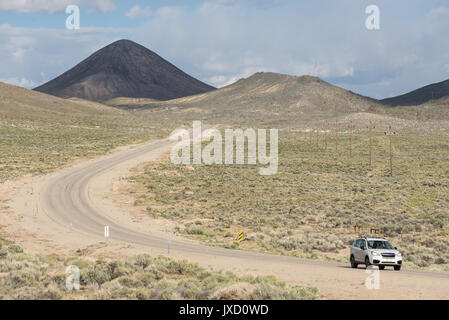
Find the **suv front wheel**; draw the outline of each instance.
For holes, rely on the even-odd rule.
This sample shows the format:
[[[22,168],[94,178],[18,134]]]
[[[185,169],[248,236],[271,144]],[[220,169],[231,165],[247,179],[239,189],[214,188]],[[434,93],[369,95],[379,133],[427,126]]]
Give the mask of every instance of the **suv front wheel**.
[[[353,257],[352,255],[350,259],[351,267],[353,268],[357,268],[358,266],[358,265],[355,261],[354,255]]]
[[[368,256],[366,256],[365,261],[366,268],[368,268],[371,264]]]

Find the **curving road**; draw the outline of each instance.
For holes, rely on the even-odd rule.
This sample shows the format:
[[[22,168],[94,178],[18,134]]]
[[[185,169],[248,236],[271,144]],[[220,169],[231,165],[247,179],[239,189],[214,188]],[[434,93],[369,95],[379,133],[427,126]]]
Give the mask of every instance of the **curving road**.
[[[118,165],[145,154],[153,152],[169,144],[169,140],[161,140],[138,148],[117,153],[103,160],[98,161],[91,165],[72,169],[47,184],[40,192],[40,203],[44,212],[56,222],[64,226],[72,225],[74,230],[104,238],[104,226],[109,226],[112,240],[154,248],[167,249],[167,237],[163,237],[141,232],[124,227],[109,218],[94,205],[89,191],[90,183],[106,171],[112,170]],[[297,263],[298,259],[286,257],[282,257],[248,252],[210,247],[186,241],[171,240],[171,249],[178,251],[204,254],[227,257],[242,257],[263,260],[282,259]],[[303,260],[303,263],[322,264],[322,262],[314,260]]]
[[[347,267],[347,264],[302,259],[211,247],[180,239],[172,239],[171,244],[171,254],[177,257],[187,258],[205,265],[220,269],[229,269],[239,273],[272,274],[285,281],[318,287],[325,298],[376,299],[388,298],[393,299],[449,299],[449,273],[405,270],[398,272],[389,271],[381,272],[381,290],[369,290],[363,285],[367,275],[363,269],[354,270]],[[75,166],[58,174],[43,185],[39,193],[38,208],[55,222],[66,228],[71,224],[75,233],[82,237],[86,234],[103,238],[104,226],[109,225],[112,240],[154,249],[167,249],[167,237],[143,232],[121,224],[112,219],[95,204],[97,196],[91,192],[91,187],[94,182],[107,172],[113,172],[119,166],[135,166],[133,160],[155,152],[168,152],[171,143],[167,140],[160,140],[130,149],[126,149],[81,166]]]

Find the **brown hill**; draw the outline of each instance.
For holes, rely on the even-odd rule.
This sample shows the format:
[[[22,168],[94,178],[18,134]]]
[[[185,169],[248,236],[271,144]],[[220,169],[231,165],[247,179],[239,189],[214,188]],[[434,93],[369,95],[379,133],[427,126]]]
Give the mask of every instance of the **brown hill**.
[[[236,123],[247,122],[258,119],[263,122],[291,122],[292,120],[305,121],[309,119],[318,119],[329,118],[348,113],[367,111],[373,109],[384,110],[383,106],[373,99],[358,95],[330,84],[315,77],[307,76],[298,77],[274,73],[257,73],[246,79],[242,79],[231,85],[208,93],[161,102],[143,99],[128,99],[124,98],[109,100],[104,103],[127,109],[153,109],[162,108],[177,109],[181,112],[186,113],[193,112],[192,118],[201,114],[209,114],[215,119],[229,119]]]
[[[120,114],[120,110],[98,103],[76,99],[63,99],[50,95],[30,90],[20,87],[0,82],[0,117],[11,119],[18,119],[34,121],[43,120],[49,122],[56,121],[59,123],[70,123],[72,118],[78,116],[87,116],[100,115],[105,113],[112,114]]]

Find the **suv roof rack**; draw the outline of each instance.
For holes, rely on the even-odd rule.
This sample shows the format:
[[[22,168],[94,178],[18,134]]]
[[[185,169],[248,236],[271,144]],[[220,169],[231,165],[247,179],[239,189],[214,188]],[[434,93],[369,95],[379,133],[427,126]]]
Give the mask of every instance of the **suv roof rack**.
[[[372,236],[364,234],[360,234],[358,237],[358,238],[363,239],[378,239],[385,240],[385,238],[380,236]]]

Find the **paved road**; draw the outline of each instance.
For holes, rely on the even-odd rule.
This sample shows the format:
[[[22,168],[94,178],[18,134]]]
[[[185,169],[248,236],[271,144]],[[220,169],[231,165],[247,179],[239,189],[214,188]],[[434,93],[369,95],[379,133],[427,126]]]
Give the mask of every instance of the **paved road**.
[[[248,272],[260,274],[273,274],[284,280],[304,284],[317,286],[326,298],[371,298],[375,299],[390,298],[426,298],[449,299],[449,273],[404,270],[400,272],[381,272],[384,290],[370,291],[365,288],[364,281],[367,275],[363,269],[352,270],[345,264],[280,256],[217,248],[197,244],[192,242],[173,239],[170,248],[181,256],[218,268],[230,269],[239,272]],[[111,240],[118,241],[150,248],[167,249],[167,238],[130,229],[112,220],[95,206],[88,186],[97,178],[118,166],[149,153],[158,152],[169,144],[169,140],[159,140],[136,148],[123,150],[85,166],[76,166],[63,172],[44,186],[40,193],[39,205],[48,216],[56,222],[64,226],[72,224],[74,231],[80,231],[80,235],[87,234],[103,237],[104,226],[109,225],[111,232]]]

